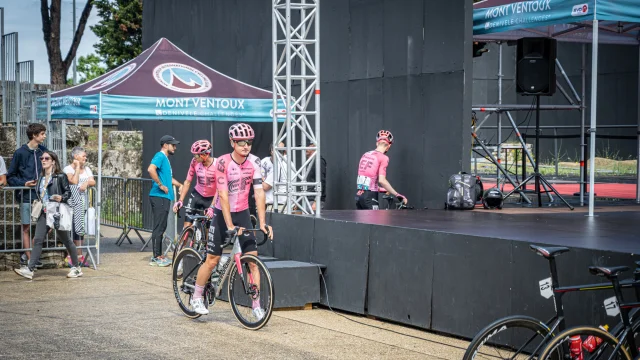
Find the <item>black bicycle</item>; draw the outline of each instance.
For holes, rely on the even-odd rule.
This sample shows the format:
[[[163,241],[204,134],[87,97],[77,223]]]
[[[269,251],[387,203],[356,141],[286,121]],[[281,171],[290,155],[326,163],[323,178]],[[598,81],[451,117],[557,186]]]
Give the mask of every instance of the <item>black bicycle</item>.
[[[529,316],[521,315],[509,316],[495,321],[483,329],[473,338],[464,355],[463,360],[491,358],[492,359],[533,359],[557,332],[565,329],[565,318],[562,300],[563,295],[569,292],[614,289],[612,284],[591,284],[559,287],[555,257],[570,250],[565,247],[543,247],[530,245],[531,250],[548,260],[550,268],[551,277],[542,281],[540,285],[541,295],[548,298],[553,297],[556,313],[552,318],[545,322]],[[638,262],[634,280],[627,280],[619,282],[622,288],[629,288],[634,287],[636,296],[640,302],[640,262]],[[613,328],[611,334],[619,334],[625,329],[622,323]],[[629,315],[633,323],[638,309],[634,309]],[[553,359],[561,359],[560,353],[549,354]]]
[[[383,194],[383,199],[386,203],[386,210],[390,210],[390,209],[394,208],[397,210],[404,210],[402,209],[413,210],[414,208],[415,207],[408,206],[403,203],[403,198],[393,196],[389,194]]]
[[[193,210],[199,214],[189,216],[189,218],[192,222],[192,225],[183,229],[179,237],[174,242],[171,247],[173,250],[172,260],[174,264],[175,262],[177,254],[185,247],[189,247],[193,248],[197,251],[203,253],[206,247],[206,238],[211,219],[204,215],[206,210],[200,210],[187,207],[184,207],[185,210]]]
[[[615,295],[615,303],[610,298],[604,302],[609,316],[620,315],[622,327],[616,331],[609,332],[604,328],[588,326],[578,326],[561,332],[544,347],[540,354],[539,359],[547,359],[552,354],[563,354],[564,358],[573,359],[638,359],[640,354],[638,347],[639,342],[638,334],[640,327],[640,321],[634,321],[630,315],[630,309],[636,309],[640,306],[640,302],[625,303],[623,296],[621,283],[618,277],[623,272],[629,270],[628,266],[605,267],[590,266],[589,270],[591,274],[605,277],[611,282]],[[636,268],[636,275],[640,272]]]
[[[223,248],[233,243],[233,248],[229,256],[223,255],[218,264],[207,280],[204,292],[204,303],[207,308],[214,305],[216,298],[220,297],[224,283],[227,282],[227,296],[235,316],[246,329],[257,330],[261,328],[269,321],[273,309],[274,290],[270,274],[265,264],[257,256],[242,254],[237,231],[231,230],[227,234]],[[186,247],[178,253],[175,261],[182,264],[182,269],[174,265],[173,270],[173,288],[176,299],[180,308],[187,317],[196,318],[202,316],[193,310],[190,301],[194,293],[197,275],[200,267],[207,258],[193,248]],[[265,244],[269,235],[263,232],[264,237],[257,245]],[[243,229],[247,231],[262,232],[262,229]],[[256,312],[256,302],[258,302],[262,312]]]

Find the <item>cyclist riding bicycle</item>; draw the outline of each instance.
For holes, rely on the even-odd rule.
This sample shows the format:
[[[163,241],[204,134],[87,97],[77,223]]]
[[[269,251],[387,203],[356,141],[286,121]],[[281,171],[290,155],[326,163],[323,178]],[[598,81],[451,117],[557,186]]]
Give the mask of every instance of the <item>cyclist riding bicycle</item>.
[[[272,240],[273,234],[271,226],[266,225],[265,216],[266,212],[265,197],[260,169],[260,160],[257,156],[250,154],[252,143],[255,135],[253,129],[247,124],[239,123],[231,126],[229,130],[230,143],[234,150],[232,153],[221,156],[217,160],[216,171],[217,195],[215,206],[207,208],[207,216],[212,218],[212,225],[209,230],[210,234],[207,243],[207,257],[205,263],[198,269],[195,292],[190,302],[195,312],[202,315],[208,314],[209,310],[205,307],[203,299],[203,290],[209,276],[219,261],[222,254],[222,245],[229,229],[231,233],[237,232],[243,254],[258,255],[255,236],[250,232],[242,232],[246,228],[252,228],[248,201],[250,189],[253,184],[260,227]],[[265,313],[261,306],[259,297],[253,300],[252,306],[254,315],[259,319],[263,318]],[[256,264],[250,264],[251,273],[259,274]],[[260,290],[259,275],[254,283]]]
[[[406,204],[408,200],[406,197],[398,193],[391,185],[386,178],[386,170],[390,159],[385,155],[389,150],[393,142],[393,136],[390,131],[385,130],[381,130],[377,133],[376,140],[376,149],[365,153],[361,158],[359,164],[357,181],[356,206],[358,210],[378,210],[378,191],[381,186],[388,192]]]
[[[198,140],[191,146],[191,152],[194,158],[191,161],[185,182],[183,183],[184,189],[189,189],[194,175],[196,176],[196,184],[190,193],[186,206],[184,228],[190,227],[193,221],[192,216],[198,215],[199,211],[204,211],[212,204],[216,191],[215,171],[216,159],[211,156],[212,146],[210,142],[206,140]],[[184,199],[187,191],[183,191],[180,195],[180,199],[174,204],[173,211],[176,212],[183,206]]]

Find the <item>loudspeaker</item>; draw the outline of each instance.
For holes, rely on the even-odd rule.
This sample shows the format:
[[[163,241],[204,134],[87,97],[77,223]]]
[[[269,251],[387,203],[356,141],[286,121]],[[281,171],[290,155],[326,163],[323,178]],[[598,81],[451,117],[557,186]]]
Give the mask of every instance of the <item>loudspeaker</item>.
[[[555,64],[557,53],[557,40],[550,38],[522,38],[517,41],[516,74],[516,93],[524,95],[531,95],[550,96],[554,94],[556,90],[556,83]]]

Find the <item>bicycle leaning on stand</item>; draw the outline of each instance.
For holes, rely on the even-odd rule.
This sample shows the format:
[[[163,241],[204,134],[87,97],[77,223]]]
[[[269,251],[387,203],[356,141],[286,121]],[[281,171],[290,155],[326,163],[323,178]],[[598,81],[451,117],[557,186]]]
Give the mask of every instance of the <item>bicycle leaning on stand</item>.
[[[207,281],[204,291],[204,303],[207,308],[214,305],[216,298],[221,296],[223,284],[227,281],[227,296],[235,317],[246,329],[257,330],[263,327],[269,320],[273,310],[274,290],[270,274],[265,264],[257,256],[242,254],[237,229],[228,231],[223,248],[233,243],[233,248],[229,256],[223,255]],[[192,309],[190,302],[195,290],[196,278],[199,269],[206,259],[201,253],[192,248],[186,247],[177,254],[172,271],[173,291],[180,308],[188,318],[197,318],[201,316]],[[260,306],[264,311],[264,316],[257,318],[252,310],[252,303],[259,298]],[[257,228],[252,229],[243,229],[243,231],[263,232],[264,236],[263,240],[258,242],[258,247],[268,240],[268,234]],[[250,264],[255,264],[254,268],[258,269],[258,273],[252,273]],[[182,264],[182,266],[175,266],[175,264]]]

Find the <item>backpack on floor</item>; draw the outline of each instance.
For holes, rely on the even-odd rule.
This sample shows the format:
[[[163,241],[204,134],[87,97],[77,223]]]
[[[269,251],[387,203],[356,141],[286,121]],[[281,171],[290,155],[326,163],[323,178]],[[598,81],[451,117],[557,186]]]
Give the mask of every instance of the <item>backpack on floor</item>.
[[[464,173],[452,175],[449,179],[449,187],[445,204],[445,209],[462,210],[474,209],[477,199],[476,188],[478,179],[473,175]]]

